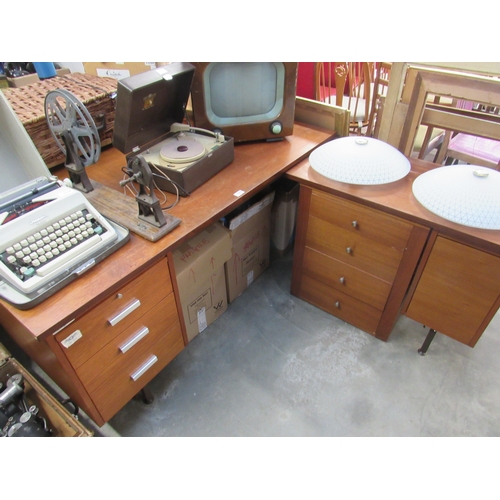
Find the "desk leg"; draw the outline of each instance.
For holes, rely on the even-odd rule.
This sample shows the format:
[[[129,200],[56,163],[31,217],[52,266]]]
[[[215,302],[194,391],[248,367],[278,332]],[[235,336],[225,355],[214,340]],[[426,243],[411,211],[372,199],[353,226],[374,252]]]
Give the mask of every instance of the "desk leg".
[[[428,333],[421,347],[417,352],[421,355],[425,355],[429,347],[437,332],[437,331],[431,328]]]
[[[144,404],[149,404],[153,403],[154,399],[154,397],[151,391],[147,385],[136,395],[136,399],[141,399]]]

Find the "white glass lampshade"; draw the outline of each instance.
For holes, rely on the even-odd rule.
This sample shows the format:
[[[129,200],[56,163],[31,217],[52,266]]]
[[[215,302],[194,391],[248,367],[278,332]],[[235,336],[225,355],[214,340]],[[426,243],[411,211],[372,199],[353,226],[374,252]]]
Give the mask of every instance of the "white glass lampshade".
[[[491,229],[500,229],[500,172],[493,169],[471,165],[454,165],[452,166],[440,167],[426,172],[415,179],[412,189],[415,197],[423,206],[433,213],[453,222],[474,228]]]
[[[355,136],[350,136],[333,140],[319,147],[310,154],[309,161],[311,166],[314,170],[328,178],[333,180],[351,184],[364,185],[374,185],[390,183],[404,178],[411,171],[411,165],[409,161],[402,153],[392,146],[378,139]]]

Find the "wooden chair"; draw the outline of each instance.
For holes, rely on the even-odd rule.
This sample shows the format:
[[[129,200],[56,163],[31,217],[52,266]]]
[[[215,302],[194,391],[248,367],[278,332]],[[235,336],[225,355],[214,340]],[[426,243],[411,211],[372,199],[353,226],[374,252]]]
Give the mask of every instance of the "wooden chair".
[[[373,137],[378,137],[380,124],[380,120],[383,110],[384,104],[388,91],[392,63],[386,62],[377,63],[376,71],[375,84],[377,99],[374,106],[372,106],[369,128]],[[416,135],[413,149],[413,153],[421,159],[426,158],[432,151],[436,150],[436,155],[438,154],[440,146],[444,139],[445,130],[423,124],[420,124]],[[438,96],[428,96],[428,101],[439,103],[441,98]]]
[[[471,164],[498,169],[500,166],[500,140],[477,136],[469,134],[447,130],[444,137],[443,143],[434,162],[450,164],[456,161],[460,161]],[[498,107],[485,106],[465,101],[460,101],[457,106],[461,109],[467,109],[476,112],[478,117],[483,113],[490,113],[491,118],[500,122],[499,109]]]
[[[374,63],[364,62],[342,62],[338,63],[318,62],[315,69],[315,96],[316,100],[348,109],[350,113],[350,121],[349,130],[362,136],[367,133],[374,95],[374,79],[373,75]]]
[[[399,142],[398,149],[407,156],[411,155],[414,146],[416,134],[419,126],[423,123],[429,126],[494,140],[500,140],[500,119],[495,115],[469,110],[447,105],[428,103],[428,95],[445,96],[449,98],[480,103],[485,106],[496,107],[500,105],[500,80],[476,75],[433,71],[426,71],[420,70],[412,84],[411,97]]]
[[[382,115],[384,102],[387,95],[392,64],[389,62],[379,62],[375,64],[375,75],[373,95],[373,103],[371,107],[367,135],[377,137],[378,133],[379,120],[376,119]]]
[[[449,140],[448,144],[444,143],[443,153],[444,159],[439,162],[449,164],[453,161],[461,161],[467,163],[496,169],[500,170],[500,141],[462,133],[458,133]]]

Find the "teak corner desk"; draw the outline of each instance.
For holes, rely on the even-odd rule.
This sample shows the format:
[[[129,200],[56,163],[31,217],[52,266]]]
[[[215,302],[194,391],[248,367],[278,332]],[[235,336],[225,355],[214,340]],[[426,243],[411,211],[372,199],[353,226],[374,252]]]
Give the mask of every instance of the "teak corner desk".
[[[291,292],[382,340],[387,340],[400,313],[473,347],[500,306],[500,232],[468,228],[445,220],[424,209],[412,195],[411,185],[416,176],[437,165],[413,159],[411,173],[401,181],[381,186],[353,186],[329,180],[309,168],[308,156],[314,148],[332,138],[331,132],[297,122],[293,135],[280,142],[236,145],[234,162],[179,203],[170,213],[182,220],[180,226],[154,243],[132,234],[129,243],[68,286],[32,310],[22,311],[2,302],[0,306],[0,323],[14,340],[98,425],[102,425],[115,414],[185,347],[187,339],[179,304],[171,252],[180,244],[215,222],[268,185],[283,175],[300,183],[300,193]],[[99,163],[88,168],[89,178],[118,191],[126,158],[114,148],[104,151]]]
[[[170,213],[181,220],[181,224],[156,242],[151,242],[131,232],[130,242],[60,291],[33,309],[22,311],[2,301],[0,305],[0,322],[9,335],[98,425],[103,425],[136,394],[186,346],[187,338],[179,305],[171,252],[179,245],[218,220],[268,185],[280,178],[283,173],[307,157],[314,148],[332,138],[332,131],[296,122],[293,135],[278,142],[259,142],[235,145],[235,161],[172,208]],[[122,192],[119,182],[124,177],[121,168],[126,165],[126,157],[113,147],[103,151],[99,161],[87,169],[89,179]]]

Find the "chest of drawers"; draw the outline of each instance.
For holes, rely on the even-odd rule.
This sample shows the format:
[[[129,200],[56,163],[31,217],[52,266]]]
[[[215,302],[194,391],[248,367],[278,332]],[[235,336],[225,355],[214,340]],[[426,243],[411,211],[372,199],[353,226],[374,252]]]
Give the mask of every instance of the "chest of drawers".
[[[54,336],[54,340],[61,356],[68,362],[85,391],[99,413],[99,418],[92,417],[97,421],[107,421],[136,394],[184,348],[184,342],[178,317],[167,261],[163,259],[139,277],[105,300],[82,317],[77,319]]]
[[[301,186],[298,223],[291,291],[295,295],[379,338],[386,340],[396,320],[405,294],[428,235],[428,229],[405,220],[340,197],[305,186]]]

